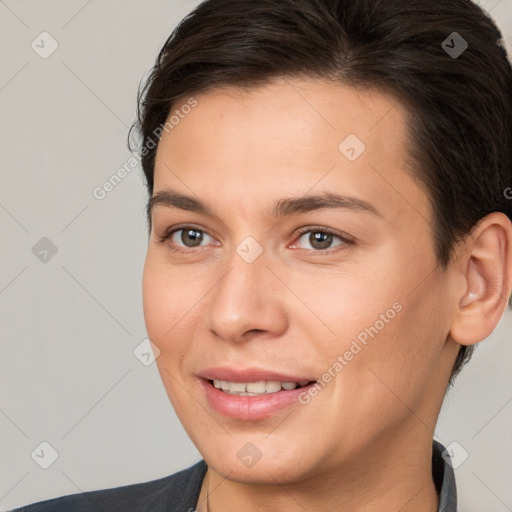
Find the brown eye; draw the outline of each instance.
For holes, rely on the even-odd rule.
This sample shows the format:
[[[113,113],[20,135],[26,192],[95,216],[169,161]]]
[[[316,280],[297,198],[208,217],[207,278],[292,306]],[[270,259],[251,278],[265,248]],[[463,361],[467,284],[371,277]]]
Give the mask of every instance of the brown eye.
[[[334,238],[332,234],[320,232],[312,232],[309,237],[309,242],[313,248],[321,250],[329,248],[332,243],[333,239]]]
[[[162,242],[166,241],[178,248],[194,248],[204,246],[203,242],[209,239],[214,240],[211,236],[200,230],[191,226],[190,226],[179,229],[176,229],[168,234],[163,236],[160,240]]]
[[[203,241],[204,236],[202,232],[198,230],[188,229],[182,229],[180,238],[184,245],[188,247],[195,247],[201,244],[202,239]]]
[[[301,235],[298,241],[298,248],[309,249],[311,248],[316,251],[320,251],[333,248],[337,246],[350,244],[349,242],[339,235],[331,232],[325,229],[316,229],[314,230],[311,229],[302,231]],[[310,247],[304,246],[305,241]],[[338,243],[334,243],[337,239]]]

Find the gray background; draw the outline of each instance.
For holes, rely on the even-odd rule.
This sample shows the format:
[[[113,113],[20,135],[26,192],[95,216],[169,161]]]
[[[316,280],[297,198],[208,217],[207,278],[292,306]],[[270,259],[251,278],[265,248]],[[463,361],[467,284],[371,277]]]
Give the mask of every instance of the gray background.
[[[131,158],[125,144],[128,127],[134,119],[138,82],[152,65],[156,54],[176,23],[199,2],[186,0],[116,1],[0,0],[0,130],[1,150],[0,226],[2,243],[0,257],[0,337],[2,349],[0,369],[0,510],[60,495],[145,481],[168,475],[197,461],[200,456],[185,434],[168,401],[155,365],[145,366],[132,352],[146,337],[142,311],[141,278],[147,240],[144,212],[146,196],[139,165],[100,202],[91,193]],[[461,512],[494,512],[512,510],[512,376],[511,313],[507,311],[494,334],[480,346],[445,401],[436,435],[446,445],[456,440],[470,455],[456,471]],[[512,0],[491,0],[482,3],[496,19],[512,51]],[[35,40],[41,52],[50,50],[51,41],[37,36],[47,30],[60,46],[45,60],[30,45]],[[59,454],[48,470],[40,467],[52,454],[41,442],[47,441]],[[49,242],[41,239],[46,236],[58,250],[53,256]]]

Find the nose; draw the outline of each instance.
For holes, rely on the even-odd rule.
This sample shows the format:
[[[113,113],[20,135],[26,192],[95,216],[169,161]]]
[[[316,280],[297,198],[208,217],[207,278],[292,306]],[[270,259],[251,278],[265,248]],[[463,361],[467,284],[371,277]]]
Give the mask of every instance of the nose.
[[[217,338],[232,342],[241,342],[258,337],[274,337],[280,335],[286,330],[288,322],[284,300],[285,295],[282,284],[268,267],[264,253],[255,261],[248,263],[235,252],[229,262],[227,266],[223,266],[223,273],[211,294],[207,316],[208,328]]]

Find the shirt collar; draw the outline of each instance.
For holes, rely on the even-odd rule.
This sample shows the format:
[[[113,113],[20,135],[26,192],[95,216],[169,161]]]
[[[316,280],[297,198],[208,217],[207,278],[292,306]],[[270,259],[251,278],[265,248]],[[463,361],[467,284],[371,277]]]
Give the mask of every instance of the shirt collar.
[[[432,467],[433,477],[439,497],[439,503],[438,512],[457,512],[457,495],[455,477],[449,453],[442,444],[434,440],[433,445]]]

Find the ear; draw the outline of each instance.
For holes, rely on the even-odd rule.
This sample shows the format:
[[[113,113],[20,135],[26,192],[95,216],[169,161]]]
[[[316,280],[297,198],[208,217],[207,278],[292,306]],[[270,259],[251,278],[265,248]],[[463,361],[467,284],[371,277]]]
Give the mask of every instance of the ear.
[[[512,223],[504,213],[494,212],[483,218],[472,230],[465,242],[462,254],[458,256],[458,266],[464,278],[465,290],[458,298],[459,302],[454,315],[450,332],[451,337],[461,345],[471,345],[482,341],[492,333],[506,309],[512,288]]]

